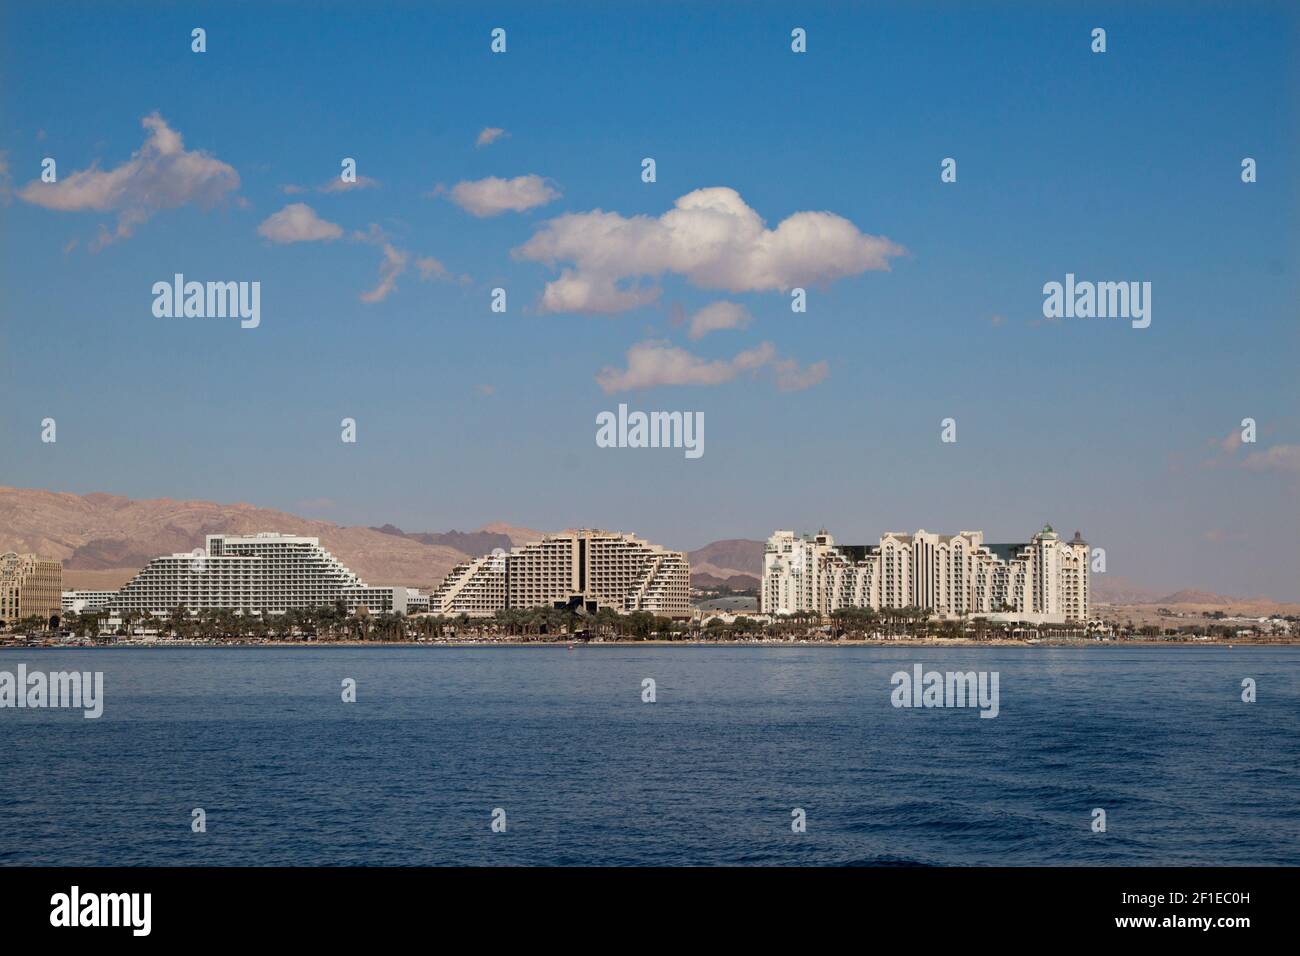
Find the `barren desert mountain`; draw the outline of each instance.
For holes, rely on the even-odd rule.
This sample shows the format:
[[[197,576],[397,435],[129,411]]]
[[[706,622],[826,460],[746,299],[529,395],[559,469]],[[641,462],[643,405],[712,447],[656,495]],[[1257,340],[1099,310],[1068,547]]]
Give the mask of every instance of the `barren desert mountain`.
[[[372,529],[383,533],[407,538],[425,544],[446,546],[465,554],[474,556],[491,554],[495,549],[509,551],[514,544],[508,535],[484,531],[470,532],[462,532],[454,530],[447,532],[405,532],[390,523],[380,527]]]
[[[1154,602],[1160,598],[1161,592],[1143,587],[1127,578],[1112,574],[1094,574],[1090,576],[1091,597],[1094,603],[1117,604],[1136,604]]]
[[[479,530],[480,532],[507,536],[515,547],[537,541],[544,537],[547,532],[527,528],[511,526],[500,522],[488,524]]]
[[[688,554],[693,573],[699,571],[724,579],[738,574],[750,576],[756,579],[762,578],[765,541],[746,539],[725,539],[713,542]]]
[[[727,577],[721,577],[709,571],[699,571],[692,567],[691,572],[691,584],[697,588],[708,589],[714,589],[725,586],[733,591],[757,591],[761,585],[760,579],[754,576],[738,574]]]
[[[140,500],[100,493],[82,495],[0,486],[0,551],[34,552],[64,561],[66,584],[75,587],[118,587],[153,557],[201,548],[206,534],[269,531],[313,536],[370,584],[434,587],[452,566],[466,558],[466,553],[442,543],[426,542],[365,527],[347,527],[246,504],[221,504],[208,501],[160,499]]]

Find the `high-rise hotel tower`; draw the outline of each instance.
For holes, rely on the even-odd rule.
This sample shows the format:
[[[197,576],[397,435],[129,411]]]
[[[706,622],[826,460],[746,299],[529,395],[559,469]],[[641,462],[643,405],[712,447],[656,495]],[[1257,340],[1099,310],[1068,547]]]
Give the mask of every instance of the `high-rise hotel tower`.
[[[0,553],[0,624],[12,623],[33,616],[44,618],[60,614],[62,586],[62,564],[59,560],[40,558],[36,554]]]
[[[464,563],[453,569],[432,596],[430,609],[435,613],[487,616],[505,608],[580,607],[591,612],[603,607],[625,613],[643,611],[665,616],[685,617],[691,613],[689,563],[684,552],[666,550],[628,534],[584,529],[552,534],[538,541]]]
[[[887,532],[876,546],[839,546],[824,529],[814,536],[797,536],[794,532],[777,530],[769,539],[765,550],[761,600],[762,613],[781,615],[810,611],[826,614],[841,608],[920,608],[945,617],[1000,613],[1014,614],[1043,623],[1087,621],[1089,604],[1089,548],[1077,532],[1071,541],[1062,540],[1048,524],[1026,544],[984,544],[982,531],[964,531],[954,535],[938,535],[921,530],[913,534]]]

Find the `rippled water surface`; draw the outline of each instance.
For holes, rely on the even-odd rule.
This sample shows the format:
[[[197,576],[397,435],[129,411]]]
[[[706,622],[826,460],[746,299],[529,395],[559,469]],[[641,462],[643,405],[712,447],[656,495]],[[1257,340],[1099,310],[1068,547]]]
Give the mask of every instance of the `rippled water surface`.
[[[550,646],[488,648],[96,649],[0,650],[0,670],[103,670],[106,704],[100,720],[85,720],[79,711],[0,710],[0,864],[139,864],[1300,864],[1300,648],[935,648]],[[1000,716],[981,720],[975,710],[899,710],[890,705],[891,675],[918,662],[937,670],[998,671]],[[207,833],[191,833],[191,809],[207,811]],[[807,833],[791,833],[791,809],[807,811]],[[341,702],[341,680],[357,680],[357,703]],[[1244,677],[1258,681],[1258,702],[1240,700]],[[1107,833],[1089,830],[1096,806],[1108,812]],[[507,833],[491,832],[491,813],[506,810]],[[644,678],[656,680],[657,702],[641,702]]]

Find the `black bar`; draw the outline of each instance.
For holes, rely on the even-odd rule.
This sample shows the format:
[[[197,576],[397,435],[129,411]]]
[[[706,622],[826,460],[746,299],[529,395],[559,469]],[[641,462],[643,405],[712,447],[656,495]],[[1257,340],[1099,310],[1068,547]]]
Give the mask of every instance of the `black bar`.
[[[618,946],[677,945],[688,941],[678,930],[692,924],[724,932],[731,944],[770,945],[776,937],[807,942],[831,932],[861,941],[900,937],[949,952],[1006,941],[1046,939],[1061,943],[1105,937],[1143,941],[1203,939],[1229,945],[1259,930],[1278,935],[1294,920],[1282,910],[1293,899],[1294,870],[1264,868],[682,868],[678,869],[446,868],[60,868],[0,869],[0,903],[6,943],[34,936],[50,939],[184,942],[315,941],[328,945],[394,936],[451,943],[465,932],[480,943],[512,936],[599,938]],[[150,893],[148,937],[135,937],[132,927],[52,927],[55,894],[70,895],[74,885],[83,904],[88,894]],[[1209,918],[1211,926],[1164,923]],[[1119,925],[1124,920],[1152,920],[1154,925]]]

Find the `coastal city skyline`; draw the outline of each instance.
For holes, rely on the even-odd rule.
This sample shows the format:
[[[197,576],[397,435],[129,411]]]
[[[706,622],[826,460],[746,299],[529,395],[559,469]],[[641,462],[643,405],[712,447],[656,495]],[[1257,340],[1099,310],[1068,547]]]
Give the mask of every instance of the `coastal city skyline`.
[[[11,75],[60,75],[61,83],[3,87],[0,370],[0,485],[255,504],[342,525],[461,529],[502,521],[535,528],[622,527],[686,550],[723,538],[765,538],[773,527],[834,528],[846,540],[872,541],[888,529],[977,525],[996,541],[1054,519],[1108,550],[1108,572],[1157,589],[1195,588],[1294,599],[1300,526],[1300,393],[1295,374],[1297,277],[1294,103],[1258,95],[1285,72],[1293,14],[1265,3],[1250,16],[1105,11],[1106,52],[1093,51],[1091,13],[946,11],[939,29],[898,10],[758,11],[737,23],[722,10],[631,5],[620,11],[636,39],[595,13],[505,6],[491,22],[474,10],[400,8],[384,19],[287,7],[266,19],[237,8],[138,12],[86,9],[54,27],[37,6],[7,8],[0,49]],[[602,444],[599,422],[622,406],[703,423],[703,452]],[[233,283],[218,318],[185,317],[184,283]],[[1133,87],[1177,88],[1155,127]],[[172,83],[112,67],[125,59],[165,70]],[[361,50],[384,50],[382,65],[339,69]],[[306,34],[340,58],[306,56],[295,41]],[[506,53],[491,52],[493,28],[509,32]],[[106,46],[105,23],[134,24]],[[806,30],[806,53],[792,51],[792,28]],[[864,111],[863,88],[885,97]]]
[[[67,520],[93,503],[108,513],[131,510],[133,523],[145,522],[138,543],[116,537],[124,532],[103,525],[103,513],[89,521],[101,530],[77,536],[82,543],[61,550],[74,558],[69,572],[80,581],[85,576],[132,574],[151,557],[148,542],[160,536],[174,540],[181,531],[174,523],[177,512],[201,521],[224,523],[233,514],[270,522],[265,529],[278,534],[301,534],[303,527],[370,534],[368,541],[353,541],[351,547],[373,552],[376,541],[401,539],[405,545],[413,541],[456,541],[460,562],[488,557],[459,542],[495,535],[501,542],[524,535],[539,540],[547,535],[603,527],[591,522],[548,531],[505,522],[491,522],[476,529],[466,523],[449,529],[401,528],[387,521],[383,525],[345,526],[238,503],[223,505],[215,502],[166,499],[136,501],[120,496],[93,493],[87,496],[0,487],[0,519],[8,518],[8,527],[0,520],[0,551],[37,552],[48,549],[50,541],[67,541]],[[1194,580],[1161,585],[1157,575],[1116,574],[1111,567],[1113,556],[1094,541],[1088,553],[1094,580],[1102,586],[1102,601],[1146,600],[1157,594],[1199,594],[1211,599],[1226,596],[1246,600],[1300,603],[1290,590],[1269,594],[1258,588],[1233,595],[1215,591]],[[738,545],[770,546],[773,534],[790,534],[811,541],[826,533],[827,526],[844,527],[842,522],[821,522],[813,527],[784,532],[767,530],[752,537],[727,537],[687,547],[677,542],[660,542],[660,546],[686,553],[708,553],[719,546],[732,553]],[[434,591],[427,574],[411,572],[411,555],[406,555],[406,575],[381,574],[383,588],[404,583]],[[62,502],[68,507],[51,528],[42,528],[38,516],[50,499]],[[992,534],[962,530],[960,537],[976,534],[980,541],[1003,539],[1029,544],[1029,534]],[[863,537],[883,544],[886,538],[912,535],[896,526]],[[765,573],[760,565],[739,571],[760,581]],[[609,524],[605,529],[636,535],[626,524]],[[1081,529],[1073,528],[1073,540],[1083,542]],[[706,572],[711,579],[716,570],[710,560]],[[193,533],[191,539],[202,544],[203,534]],[[443,582],[443,570],[434,575],[438,584]],[[285,519],[297,531],[282,528]],[[135,553],[135,559],[119,557],[124,553]],[[106,545],[110,554],[98,553]],[[862,549],[855,545],[848,550],[856,552]]]

